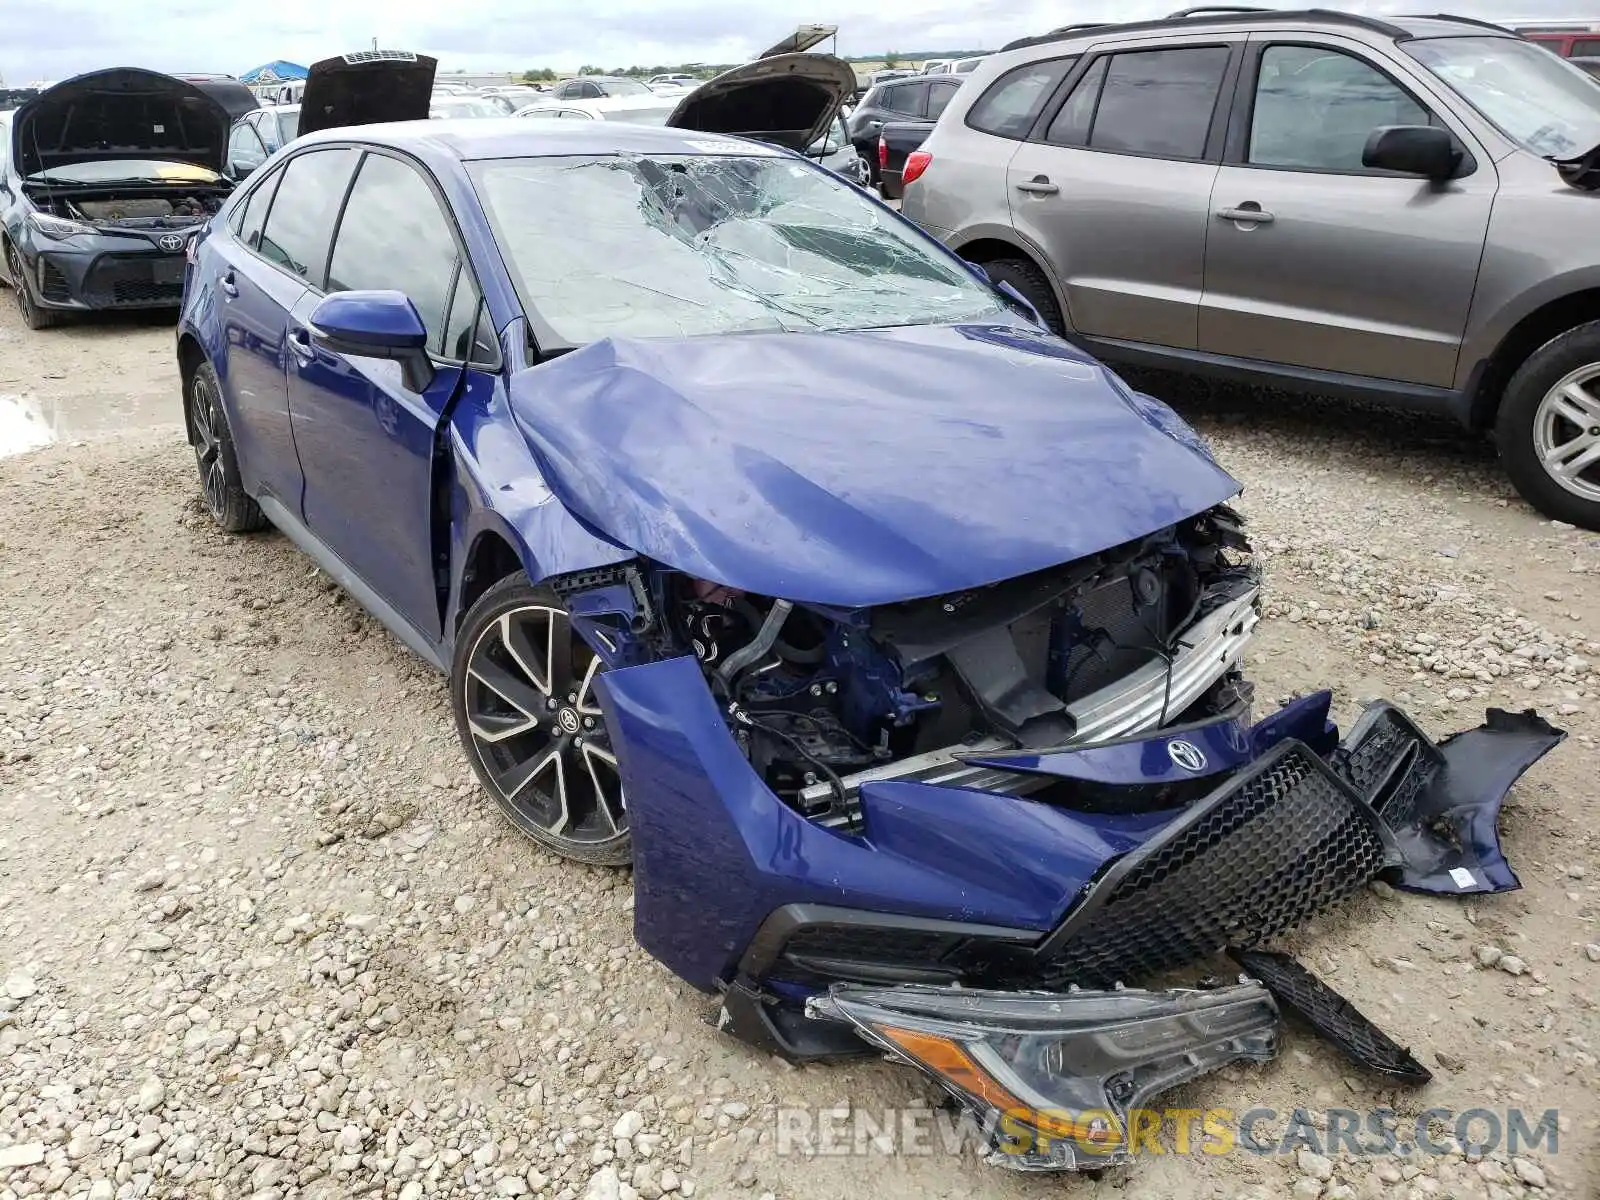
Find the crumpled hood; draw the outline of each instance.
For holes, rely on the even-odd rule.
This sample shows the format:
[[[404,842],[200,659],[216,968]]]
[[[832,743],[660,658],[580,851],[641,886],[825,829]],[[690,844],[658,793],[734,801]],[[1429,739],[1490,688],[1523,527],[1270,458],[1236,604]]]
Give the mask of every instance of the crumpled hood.
[[[1240,486],[1207,455],[1197,437],[1165,405],[1127,390],[1108,371],[1061,340],[1012,326],[929,326],[851,333],[756,333],[671,339],[606,339],[520,373],[510,381],[510,406],[554,493],[582,522],[629,549],[695,576],[756,593],[819,604],[862,607],[949,593],[1064,563],[1148,534],[1230,498]]]
[[[12,160],[22,179],[49,169],[87,162],[126,160],[158,160],[189,163],[220,172],[224,169],[231,120],[227,108],[196,85],[171,76],[136,68],[113,68],[77,76],[49,88],[16,110],[11,119]]]

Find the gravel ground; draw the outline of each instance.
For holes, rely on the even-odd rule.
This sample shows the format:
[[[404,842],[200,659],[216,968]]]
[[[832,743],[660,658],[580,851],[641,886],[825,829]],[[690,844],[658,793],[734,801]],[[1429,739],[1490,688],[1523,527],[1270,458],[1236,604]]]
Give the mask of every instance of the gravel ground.
[[[1425,1108],[1561,1109],[1558,1151],[1398,1157],[1169,1153],[1093,1177],[1026,1177],[985,1166],[970,1154],[805,1154],[780,1144],[774,1105],[874,1115],[934,1098],[911,1072],[882,1063],[791,1069],[713,1032],[708,1000],[677,982],[632,944],[629,874],[558,862],[511,833],[477,789],[451,732],[443,686],[276,535],[226,538],[202,515],[178,420],[168,329],[128,322],[29,335],[0,303],[0,392],[25,392],[78,440],[0,461],[0,1200],[26,1196],[211,1198],[531,1196],[967,1197],[1507,1197],[1596,1195],[1600,947],[1596,809],[1600,537],[1545,522],[1515,499],[1480,446],[1379,413],[1148,382],[1197,421],[1241,480],[1271,593],[1252,669],[1264,701],[1332,683],[1343,720],[1368,696],[1399,698],[1437,732],[1477,724],[1486,705],[1537,706],[1574,735],[1517,787],[1502,826],[1523,892],[1461,903],[1371,890],[1290,940],[1293,949],[1435,1071],[1425,1090],[1385,1088],[1300,1029],[1272,1065],[1227,1071],[1175,1094],[1173,1105],[1309,1111],[1392,1105],[1407,1123]]]

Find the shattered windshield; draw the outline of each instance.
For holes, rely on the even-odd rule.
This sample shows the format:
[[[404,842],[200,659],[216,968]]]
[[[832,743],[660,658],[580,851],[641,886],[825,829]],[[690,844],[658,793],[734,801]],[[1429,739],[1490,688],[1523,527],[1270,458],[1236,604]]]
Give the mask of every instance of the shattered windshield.
[[[1600,144],[1600,82],[1545,49],[1526,41],[1499,36],[1422,39],[1400,43],[1402,47],[1467,101],[1512,140],[1541,156],[1559,159],[1577,157]]]
[[[742,157],[583,156],[486,161],[474,165],[473,176],[529,317],[569,347],[611,336],[676,336],[764,330],[843,330],[992,319],[1004,311],[992,291],[838,177],[783,155]]]

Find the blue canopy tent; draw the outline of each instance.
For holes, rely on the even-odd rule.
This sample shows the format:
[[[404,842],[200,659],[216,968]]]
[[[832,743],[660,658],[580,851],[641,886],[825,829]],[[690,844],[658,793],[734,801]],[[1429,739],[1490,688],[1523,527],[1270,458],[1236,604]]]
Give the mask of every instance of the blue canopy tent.
[[[308,77],[308,68],[291,62],[279,60],[258,67],[240,76],[239,81],[247,86],[304,80]]]

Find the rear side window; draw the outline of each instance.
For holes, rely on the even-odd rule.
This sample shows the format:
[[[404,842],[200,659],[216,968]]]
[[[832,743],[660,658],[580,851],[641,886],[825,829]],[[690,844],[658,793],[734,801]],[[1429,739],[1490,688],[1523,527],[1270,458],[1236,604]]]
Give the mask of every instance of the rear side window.
[[[329,266],[327,291],[390,289],[401,291],[412,300],[430,335],[429,345],[437,349],[441,343],[446,311],[459,257],[452,231],[430,187],[414,167],[388,156],[369,153],[362,162],[346,206]]]
[[[930,120],[937,120],[957,90],[957,86],[944,84],[930,85],[927,116]]]
[[[907,84],[886,88],[882,103],[882,107],[889,111],[906,115],[921,116],[921,98],[925,85],[919,84]]]
[[[1230,54],[1228,47],[1219,46],[1122,53],[1111,57],[1087,141],[1089,148],[1175,158],[1200,158],[1204,154],[1206,139]]]
[[[1110,59],[1101,57],[1079,80],[1046,131],[1045,140],[1056,144],[1078,146],[1087,145],[1093,119],[1106,77]]]
[[[268,260],[301,277],[316,288],[322,288],[334,225],[359,154],[349,147],[300,154],[286,164],[257,249]]]
[[[1075,56],[1026,64],[1012,69],[998,77],[971,108],[966,121],[969,126],[980,131],[1015,140],[1024,140],[1049,98],[1077,61]]]

